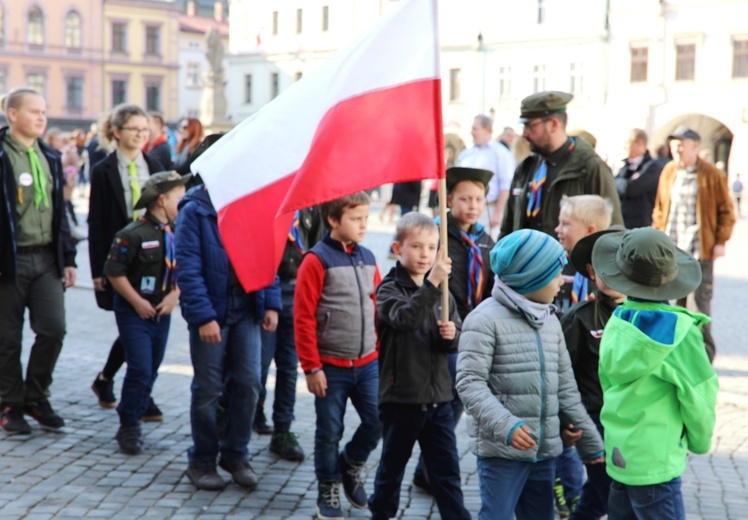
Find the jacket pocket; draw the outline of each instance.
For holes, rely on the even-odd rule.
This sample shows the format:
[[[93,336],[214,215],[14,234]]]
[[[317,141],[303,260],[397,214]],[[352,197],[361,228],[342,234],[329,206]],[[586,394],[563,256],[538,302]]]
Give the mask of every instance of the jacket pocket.
[[[151,263],[161,261],[163,261],[163,251],[161,247],[157,248],[149,249],[141,249],[138,255],[139,261],[143,263]]]

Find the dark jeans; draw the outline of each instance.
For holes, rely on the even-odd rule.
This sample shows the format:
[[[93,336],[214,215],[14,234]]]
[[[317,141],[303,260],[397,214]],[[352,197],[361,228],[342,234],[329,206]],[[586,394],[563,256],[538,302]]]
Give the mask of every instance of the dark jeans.
[[[685,509],[681,489],[681,479],[678,477],[668,482],[659,484],[642,486],[630,486],[614,481],[611,486],[608,504],[609,520],[685,520]]]
[[[114,295],[114,311],[127,364],[127,368],[122,386],[121,398],[117,409],[122,427],[131,427],[138,424],[147,408],[152,387],[156,379],[158,370],[163,359],[167,343],[171,316],[162,316],[157,320],[153,319],[145,320],[139,317],[134,308],[122,296]]]
[[[560,480],[564,490],[564,495],[567,502],[571,503],[572,500],[581,496],[584,482],[584,468],[581,460],[574,446],[564,446],[562,454],[557,458],[556,465],[556,475]]]
[[[344,433],[344,419],[347,401],[350,399],[358,414],[361,421],[349,443],[344,448],[347,459],[353,462],[365,462],[370,454],[375,448],[382,434],[382,428],[378,415],[378,361],[373,361],[360,367],[343,368],[325,364],[323,368],[327,383],[326,397],[315,397],[316,423],[314,456],[316,477],[319,481],[330,480],[340,481],[342,477],[339,461],[339,443]]]
[[[240,288],[234,288],[228,296],[228,310],[225,324],[221,328],[221,342],[214,344],[204,343],[200,338],[198,327],[190,326],[190,350],[194,373],[191,389],[192,394],[190,414],[193,444],[187,452],[190,465],[196,467],[214,467],[218,453],[226,461],[247,461],[252,420],[260,391],[261,354],[260,326],[255,317],[250,301],[255,295],[248,295]],[[215,419],[218,402],[224,390],[224,372],[228,397],[228,412],[223,440],[220,443]]]
[[[418,442],[423,453],[435,499],[442,518],[459,520],[472,518],[465,507],[460,482],[460,470],[455,438],[452,408],[450,402],[437,405],[416,405],[385,403],[380,406],[380,415],[383,431],[383,442],[381,458],[376,475],[374,494],[370,497],[369,506],[373,519],[388,519],[396,516],[399,507],[400,491],[406,465],[411,455],[414,444]]]
[[[554,459],[536,462],[527,462],[491,457],[478,457],[478,468],[480,495],[482,504],[478,516],[479,520],[511,519],[514,513],[517,520],[555,520],[553,490],[556,468]]]
[[[589,464],[586,466],[587,474],[587,479],[583,486],[581,499],[579,501],[576,508],[572,513],[570,520],[596,520],[601,518],[607,514],[607,506],[612,479],[608,475],[606,471],[606,463],[600,464]],[[604,430],[599,418],[599,413],[590,412],[589,414],[596,426],[602,438],[604,438]]]
[[[276,431],[283,432],[289,431],[291,423],[294,419],[298,359],[294,340],[293,307],[295,284],[282,284],[282,310],[279,316],[278,326],[276,332],[261,331],[262,345],[262,368],[260,401],[264,401],[266,396],[266,384],[270,363],[274,358],[276,367],[276,377],[272,419]]]
[[[677,301],[677,305],[688,308],[693,311],[699,312],[711,317],[711,302],[713,294],[713,260],[700,260],[699,263],[701,267],[702,275],[702,279],[700,284],[692,294]],[[705,346],[710,362],[713,362],[716,352],[716,347],[715,342],[711,333],[711,323],[703,324],[701,329],[703,335]]]
[[[29,254],[23,253],[17,255],[17,272],[14,280],[0,279],[0,368],[0,401],[6,405],[19,405],[42,402],[48,399],[53,372],[62,347],[63,339],[66,332],[63,283],[58,274],[54,254],[50,251]],[[35,340],[31,348],[24,381],[21,359],[24,311],[29,308],[30,326],[35,335]]]

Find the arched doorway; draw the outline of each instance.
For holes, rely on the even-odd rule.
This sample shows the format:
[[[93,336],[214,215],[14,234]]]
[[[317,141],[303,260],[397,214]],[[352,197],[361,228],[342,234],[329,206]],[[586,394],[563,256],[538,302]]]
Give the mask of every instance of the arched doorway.
[[[692,113],[694,114],[685,114],[674,118],[660,128],[656,133],[653,144],[658,145],[666,142],[669,134],[679,125],[685,125],[693,129],[701,135],[701,143],[700,154],[708,161],[718,166],[728,174],[729,159],[733,138],[733,134],[728,127],[718,120],[703,114]]]

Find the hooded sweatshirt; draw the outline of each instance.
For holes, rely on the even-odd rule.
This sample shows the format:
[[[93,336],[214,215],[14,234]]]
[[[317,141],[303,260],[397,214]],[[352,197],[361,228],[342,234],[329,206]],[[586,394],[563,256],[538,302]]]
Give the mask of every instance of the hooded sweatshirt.
[[[702,455],[709,450],[716,418],[715,407],[718,388],[717,376],[707,357],[700,327],[709,321],[708,316],[660,303],[627,300],[614,313],[606,325],[600,347],[599,377],[605,398],[600,420],[604,426],[607,472],[614,480],[629,485],[650,485],[668,482],[684,473],[688,451]]]

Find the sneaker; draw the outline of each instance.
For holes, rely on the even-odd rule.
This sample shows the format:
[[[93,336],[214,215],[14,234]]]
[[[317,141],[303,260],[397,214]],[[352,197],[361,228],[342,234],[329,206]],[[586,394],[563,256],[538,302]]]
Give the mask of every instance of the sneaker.
[[[353,507],[360,509],[364,509],[368,508],[368,498],[363,486],[361,475],[364,466],[364,462],[356,462],[348,461],[344,451],[340,454],[340,466],[341,468],[343,489],[346,497]]]
[[[142,452],[142,437],[140,425],[137,425],[129,427],[120,426],[120,427],[116,435],[116,439],[122,452],[129,455],[136,455]]]
[[[264,412],[263,406],[258,404],[253,423],[253,429],[257,434],[262,435],[269,435],[274,433],[274,428],[268,422]]]
[[[564,490],[560,478],[556,477],[554,484],[554,490],[555,508],[558,515],[562,518],[567,518],[570,516],[571,512],[566,502],[564,495]]]
[[[197,489],[208,490],[223,490],[227,483],[218,475],[215,466],[201,468],[189,466],[185,473],[188,478]]]
[[[43,429],[50,431],[56,431],[65,426],[65,422],[52,408],[48,400],[37,404],[31,404],[23,406],[23,412],[37,421]]]
[[[22,408],[15,406],[7,406],[0,413],[0,428],[8,435],[27,435],[31,433],[31,428],[27,421],[25,420]]]
[[[427,478],[425,472],[418,469],[414,472],[412,483],[413,481],[413,485],[419,488],[430,495],[433,495],[433,491],[429,481]]]
[[[248,461],[227,461],[222,458],[219,462],[220,467],[231,474],[234,482],[250,490],[254,490],[258,484],[258,478]]]
[[[289,432],[275,432],[272,436],[269,448],[271,452],[276,454],[282,458],[289,461],[300,462],[304,460],[305,454],[298,442],[296,434]]]
[[[339,482],[334,480],[321,482],[318,485],[317,514],[317,520],[345,520],[341,508]]]
[[[116,407],[116,399],[113,390],[113,380],[108,380],[104,379],[102,373],[99,373],[92,384],[91,389],[98,398],[98,402],[101,407],[109,409]]]
[[[163,421],[163,414],[159,407],[155,403],[152,397],[150,397],[148,406],[141,419],[144,422],[158,422]]]
[[[568,500],[567,504],[571,513],[575,511],[578,504],[581,498],[581,495],[580,495],[573,497],[569,502]]]

